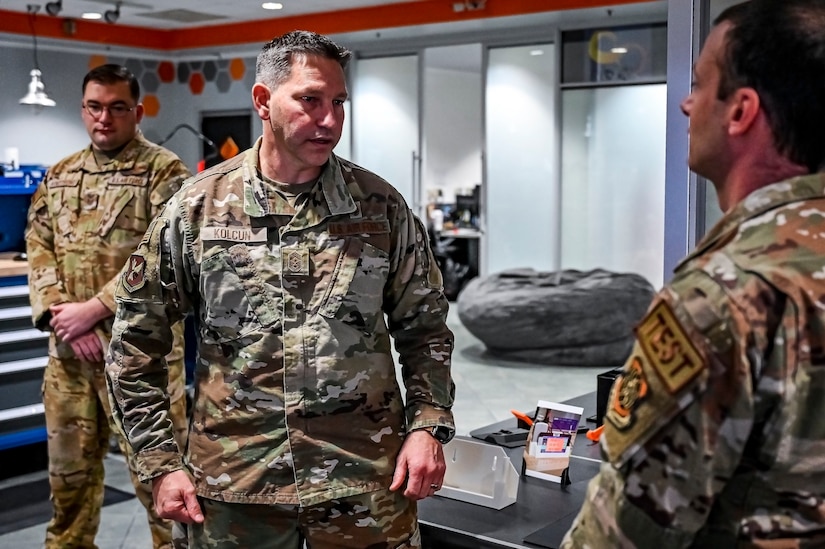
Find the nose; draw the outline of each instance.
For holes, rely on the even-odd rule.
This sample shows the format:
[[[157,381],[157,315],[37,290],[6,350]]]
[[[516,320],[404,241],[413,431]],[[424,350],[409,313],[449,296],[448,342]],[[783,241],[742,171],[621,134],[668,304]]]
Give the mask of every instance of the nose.
[[[98,121],[110,120],[113,118],[111,113],[108,107],[103,107],[100,114],[98,118]]]
[[[324,108],[323,112],[319,113],[318,121],[318,125],[322,127],[329,128],[335,127],[339,123],[338,109],[342,108],[331,104]]]
[[[680,109],[685,116],[689,117],[690,115],[690,109],[691,97],[689,94],[688,96],[684,98],[680,104]]]

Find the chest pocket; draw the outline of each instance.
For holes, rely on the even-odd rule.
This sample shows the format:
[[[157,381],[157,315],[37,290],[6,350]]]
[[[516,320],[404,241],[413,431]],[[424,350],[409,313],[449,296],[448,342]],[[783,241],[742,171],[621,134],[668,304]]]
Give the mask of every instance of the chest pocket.
[[[389,256],[387,252],[359,238],[350,237],[345,239],[339,254],[328,286],[319,308],[319,314],[327,318],[336,319],[360,329],[371,329],[383,316],[383,294],[389,271]]]
[[[204,336],[205,343],[229,342],[263,329],[270,329],[281,324],[280,286],[274,283],[272,269],[276,262],[270,258],[267,246],[248,246],[244,244],[236,244],[204,259],[201,266],[201,291],[204,305],[202,320],[205,331]]]
[[[79,192],[80,179],[78,177],[70,179],[51,180],[49,183],[49,209],[54,217],[57,234],[62,237],[70,238],[78,224],[81,207]]]
[[[108,236],[112,229],[117,225],[140,232],[141,226],[145,230],[148,225],[144,213],[139,220],[134,204],[129,212],[125,211],[132,201],[134,194],[130,189],[124,188],[115,193],[109,193],[103,203],[101,209],[103,213],[101,217],[98,232],[99,236],[104,237]]]
[[[117,173],[112,175],[101,198],[101,210],[105,213],[101,216],[97,232],[102,237],[108,237],[113,230],[126,231],[125,236],[135,236],[140,237],[145,232],[152,217],[150,209],[148,173],[130,174]]]

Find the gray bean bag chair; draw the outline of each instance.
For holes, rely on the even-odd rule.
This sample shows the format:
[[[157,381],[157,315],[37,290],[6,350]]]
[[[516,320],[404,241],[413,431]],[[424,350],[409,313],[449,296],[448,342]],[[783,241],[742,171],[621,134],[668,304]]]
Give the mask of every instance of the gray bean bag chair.
[[[599,269],[586,272],[571,270],[555,272],[540,272],[526,268],[506,271],[471,280],[457,298],[458,314],[464,326],[483,343],[491,354],[508,359],[542,363],[550,365],[605,366],[621,365],[630,353],[634,339],[633,328],[643,316],[651,303],[655,290],[641,274],[615,273]]]

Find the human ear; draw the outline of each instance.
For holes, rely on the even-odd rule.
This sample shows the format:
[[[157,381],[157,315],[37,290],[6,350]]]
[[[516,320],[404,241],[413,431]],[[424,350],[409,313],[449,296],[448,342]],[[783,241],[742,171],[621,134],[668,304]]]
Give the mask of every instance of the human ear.
[[[732,93],[728,101],[728,130],[730,135],[741,135],[746,133],[751,129],[761,110],[761,101],[759,95],[753,88],[746,87],[738,89]]]
[[[257,83],[252,86],[252,99],[254,107],[259,117],[263,120],[269,119],[269,101],[271,97],[271,93],[269,89],[265,84]]]

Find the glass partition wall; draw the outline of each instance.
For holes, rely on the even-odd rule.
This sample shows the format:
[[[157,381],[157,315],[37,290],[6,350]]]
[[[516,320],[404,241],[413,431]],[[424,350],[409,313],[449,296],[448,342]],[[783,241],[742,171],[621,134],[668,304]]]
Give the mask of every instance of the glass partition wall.
[[[515,268],[533,268],[540,271],[597,268],[643,274],[652,284],[661,286],[664,242],[665,76],[666,53],[664,24],[554,32],[547,41],[515,45],[465,44],[418,49],[417,54],[356,60],[352,84],[352,160],[386,178],[403,193],[410,205],[432,228],[431,209],[440,209],[438,218],[452,223],[440,236],[474,239],[474,244],[452,241],[448,245],[468,248],[461,261],[475,262],[478,273],[484,275]]]
[[[411,206],[418,201],[416,189],[419,141],[419,100],[418,55],[408,55],[370,59],[361,59],[355,64],[352,88],[351,137],[352,160],[383,177],[399,190]]]
[[[558,235],[559,217],[555,111],[556,65],[554,44],[544,43],[524,46],[490,48],[486,78],[486,96],[485,109],[487,160],[486,210],[488,222],[487,255],[489,272],[493,273],[508,269],[530,267],[542,272],[558,268]]]
[[[482,184],[482,47],[480,43],[428,48],[423,51],[423,114],[421,186],[424,204],[457,204],[457,197],[472,196],[476,187]],[[477,222],[459,220],[466,229],[478,229]]]
[[[662,251],[664,244],[665,99],[666,93],[665,84],[565,90],[562,94],[562,192],[561,209],[562,265],[567,268],[586,270],[598,268],[642,274],[655,288],[662,285]]]
[[[666,93],[665,76],[666,54],[664,24],[570,31],[563,34],[561,101],[561,267],[585,270],[597,268],[642,274],[655,288],[662,285],[664,236]]]

